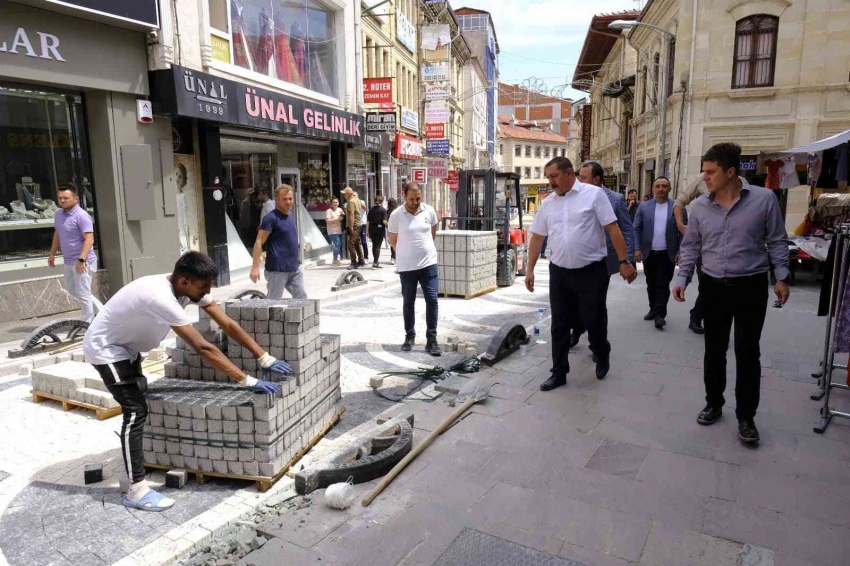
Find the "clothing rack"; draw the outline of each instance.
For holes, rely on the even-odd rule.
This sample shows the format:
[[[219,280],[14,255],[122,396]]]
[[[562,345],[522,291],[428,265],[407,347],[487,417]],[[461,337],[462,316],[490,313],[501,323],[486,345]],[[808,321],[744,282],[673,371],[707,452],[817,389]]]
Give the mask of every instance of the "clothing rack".
[[[833,417],[850,419],[850,412],[837,411],[830,407],[831,389],[838,389],[850,390],[850,386],[832,381],[833,370],[848,371],[848,365],[835,363],[835,336],[838,325],[838,316],[848,279],[847,272],[850,267],[850,223],[844,223],[836,228],[834,237],[839,238],[836,245],[835,256],[835,265],[833,270],[829,306],[826,318],[824,353],[822,365],[822,375],[818,384],[823,391],[823,405],[820,411],[821,419],[813,428],[814,432],[821,434],[825,431]]]

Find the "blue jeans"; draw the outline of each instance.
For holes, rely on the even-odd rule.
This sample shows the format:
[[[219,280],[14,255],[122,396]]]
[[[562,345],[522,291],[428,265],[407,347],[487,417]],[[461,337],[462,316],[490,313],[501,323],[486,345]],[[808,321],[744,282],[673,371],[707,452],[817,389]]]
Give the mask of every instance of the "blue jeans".
[[[403,314],[406,336],[415,337],[415,303],[417,292],[417,286],[421,286],[426,302],[426,320],[427,328],[426,337],[429,341],[437,339],[438,306],[438,265],[434,264],[425,268],[399,273],[401,283],[403,299]]]
[[[361,225],[360,232],[360,239],[363,253],[364,261],[369,259],[368,249],[367,230],[367,225]]]
[[[329,234],[330,239],[333,246],[333,261],[337,261],[339,259],[342,243],[342,234]]]

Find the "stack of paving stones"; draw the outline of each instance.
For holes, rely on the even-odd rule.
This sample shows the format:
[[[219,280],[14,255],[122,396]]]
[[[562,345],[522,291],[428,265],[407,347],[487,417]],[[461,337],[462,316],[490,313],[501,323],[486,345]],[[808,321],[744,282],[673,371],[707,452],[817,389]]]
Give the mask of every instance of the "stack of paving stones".
[[[232,301],[225,304],[225,312],[275,358],[285,360],[293,367],[292,375],[270,374],[269,378],[282,386],[280,395],[261,395],[232,381],[229,377],[209,366],[179,340],[164,370],[166,377],[151,385],[147,394],[149,412],[144,435],[144,454],[146,463],[205,472],[269,478],[277,476],[297,453],[319,435],[341,409],[340,368],[340,336],[319,334],[319,300],[254,300]],[[201,309],[201,318],[195,327],[224,351],[231,362],[250,375],[261,377],[261,370],[254,356],[234,341],[229,341]]]
[[[439,293],[462,296],[468,296],[495,289],[497,285],[497,248],[498,244],[496,232],[451,230],[437,232],[436,245],[438,254],[439,274]]]
[[[107,389],[96,369],[89,364],[75,361],[69,361],[32,370],[32,389],[34,393],[45,393],[86,404],[111,409],[119,406]]]

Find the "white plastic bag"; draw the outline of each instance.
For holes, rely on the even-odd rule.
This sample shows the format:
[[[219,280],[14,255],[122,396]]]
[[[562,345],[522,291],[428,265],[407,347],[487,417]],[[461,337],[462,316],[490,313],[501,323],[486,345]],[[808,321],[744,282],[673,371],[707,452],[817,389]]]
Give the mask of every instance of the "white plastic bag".
[[[341,509],[345,509],[349,507],[355,502],[357,495],[353,485],[353,477],[349,477],[348,481],[334,484],[328,486],[325,492],[325,504],[332,508]]]

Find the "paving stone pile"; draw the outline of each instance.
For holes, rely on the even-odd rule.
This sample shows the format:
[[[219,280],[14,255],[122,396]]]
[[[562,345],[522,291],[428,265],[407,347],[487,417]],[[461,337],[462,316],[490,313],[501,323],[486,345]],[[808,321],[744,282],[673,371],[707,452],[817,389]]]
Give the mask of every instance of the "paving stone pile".
[[[225,374],[212,368],[179,340],[164,370],[166,378],[151,384],[147,394],[149,413],[144,436],[145,462],[164,466],[244,476],[273,477],[332,420],[341,407],[340,370],[340,336],[319,334],[319,301],[293,300],[234,300],[225,304],[226,313],[273,356],[292,365],[292,375],[271,374],[267,377],[281,386],[280,395],[260,395],[234,382]],[[220,347],[230,361],[249,374],[260,377],[261,371],[254,356],[234,341],[229,341],[203,311],[196,328]]]
[[[76,361],[69,361],[32,370],[32,390],[36,393],[46,393],[75,401],[109,409],[118,407],[119,405],[108,391],[99,374],[90,364]]]
[[[497,285],[497,233],[490,231],[486,232],[476,231],[451,230],[438,232],[435,241],[438,254],[439,276],[439,292],[454,295],[472,295],[491,289],[495,289]]]

